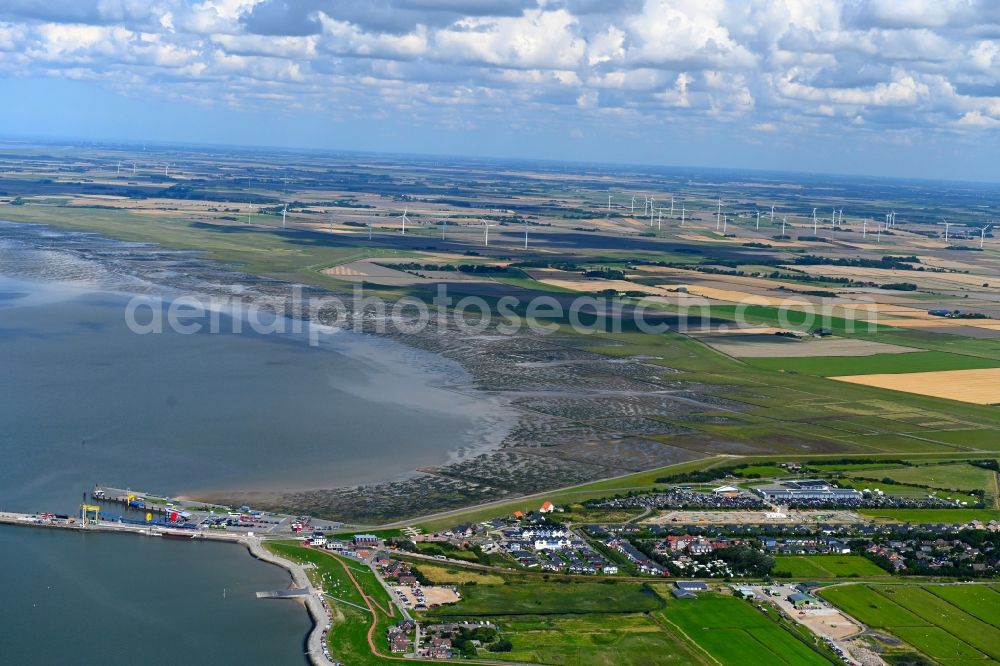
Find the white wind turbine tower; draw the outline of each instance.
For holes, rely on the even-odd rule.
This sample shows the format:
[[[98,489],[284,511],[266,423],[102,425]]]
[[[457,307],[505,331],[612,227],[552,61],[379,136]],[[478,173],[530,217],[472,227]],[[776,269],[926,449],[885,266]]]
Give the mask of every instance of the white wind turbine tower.
[[[635,204],[636,198],[634,194],[631,198],[631,202],[630,213],[631,216],[635,216],[634,215]]]
[[[164,167],[164,176],[165,178],[169,178],[169,164],[165,164]]]
[[[844,219],[843,214],[843,208],[842,208],[840,209],[839,210],[839,217],[838,224],[839,226],[843,226]]]
[[[120,177],[121,167],[121,161],[119,160],[117,164],[117,168],[116,177]]]
[[[881,226],[877,228],[877,244],[880,244],[880,240],[882,231],[882,227]]]
[[[979,247],[981,249],[983,248],[985,237],[985,233],[989,230],[990,226],[989,223],[988,225],[981,228],[981,237]]]
[[[770,215],[770,221],[773,226],[774,222],[774,205],[771,206]]]
[[[135,162],[133,162],[132,173],[133,177],[137,176],[136,175],[136,170],[137,166]]]
[[[685,223],[686,215],[686,208],[684,204],[682,204],[681,225],[683,227]]]
[[[654,226],[653,225],[653,220],[654,208],[653,203],[654,201],[652,197],[650,197],[649,204],[649,209],[650,227]]]
[[[756,211],[756,230],[759,230],[760,217],[760,213],[759,209],[757,210]]]
[[[949,235],[950,227],[955,223],[949,223],[951,222],[944,221],[943,224],[945,227],[945,241],[949,241]]]
[[[674,213],[674,197],[675,196],[671,195],[670,202],[671,200],[669,217],[673,219]]]
[[[817,209],[815,208],[814,207],[813,212],[814,234],[816,234],[818,230],[818,225],[817,214],[816,216]]]
[[[408,219],[407,215],[408,207],[404,206],[404,211],[399,217],[402,223],[401,235],[405,235],[406,229],[406,223]]]
[[[441,230],[441,239],[443,240],[445,239],[445,235],[447,224],[447,218],[442,218],[441,223],[442,223]]]
[[[837,212],[836,208],[832,208],[831,221],[831,229],[834,229],[837,225]]]
[[[720,196],[718,201],[717,218],[717,223],[716,230],[720,229],[721,221],[721,215],[722,217],[721,211],[722,201]]]
[[[288,209],[287,203],[285,203],[282,212],[282,228],[285,229],[286,227],[287,207]]]
[[[787,218],[783,216],[782,219],[782,228],[781,235],[785,237],[785,229],[787,222]]]
[[[728,214],[727,214],[723,216],[723,235],[726,235],[727,231],[728,221]]]
[[[863,220],[863,239],[866,239],[868,219],[867,218]]]
[[[611,211],[612,200],[612,196],[609,192],[608,197],[608,204],[607,209],[609,214]]]
[[[490,227],[495,226],[487,223],[484,219],[480,218],[480,222],[482,222],[484,229],[484,246],[488,246],[488,232]]]
[[[658,209],[657,225],[657,229],[658,231],[662,230],[662,218],[663,210],[662,208]]]

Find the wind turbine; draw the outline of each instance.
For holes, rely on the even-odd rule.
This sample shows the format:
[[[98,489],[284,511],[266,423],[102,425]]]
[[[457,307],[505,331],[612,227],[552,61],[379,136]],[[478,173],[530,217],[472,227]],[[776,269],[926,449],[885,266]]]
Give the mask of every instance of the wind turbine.
[[[774,205],[771,206],[770,215],[770,219],[772,226],[774,223]]]
[[[662,228],[662,218],[663,210],[661,207],[659,210],[658,208],[657,229],[659,232]]]
[[[839,218],[838,225],[843,226],[843,220],[844,222],[843,213],[843,208],[839,209]]]
[[[785,229],[787,221],[786,217],[782,216],[782,228],[781,235],[785,237]]]
[[[686,208],[684,204],[682,204],[681,227],[682,226],[683,227],[685,223],[686,212]]]
[[[816,214],[817,209],[815,207],[813,210],[814,233],[814,235],[817,233],[818,229],[818,222]]]
[[[728,221],[728,214],[727,214],[723,216],[723,235],[726,235],[727,231]]]
[[[760,216],[760,212],[759,210],[760,209],[756,210],[756,230],[759,230]]]
[[[867,218],[863,220],[863,239],[866,239],[868,219]]]
[[[447,218],[442,218],[441,223],[442,221],[441,234],[441,239],[443,240],[445,239],[445,235],[447,223]]]
[[[949,239],[949,233],[950,227],[955,223],[949,223],[951,222],[944,221],[943,223],[945,227],[945,240],[948,241]]]
[[[979,247],[982,250],[983,246],[985,238],[985,234],[989,228],[991,226],[989,225],[982,227],[981,230],[981,237]]]
[[[672,194],[670,200],[671,202],[669,218],[673,218],[674,214],[674,197]]]
[[[653,217],[654,209],[653,204],[654,200],[650,196],[649,205],[650,226],[651,228],[653,224]]]
[[[481,217],[480,220],[483,224],[484,228],[484,246],[488,246],[488,231],[490,227],[495,226],[488,223],[483,219]]]
[[[133,163],[132,174],[134,178],[136,175],[136,164],[134,161]]]
[[[834,229],[837,225],[837,214],[836,216],[837,211],[836,208],[832,208],[831,223],[831,229]]]
[[[609,214],[611,212],[612,196],[609,192],[608,197],[608,205],[607,209]]]
[[[285,203],[282,212],[282,228],[284,229],[286,228],[286,224],[287,208],[288,208],[287,203]]]
[[[722,203],[721,196],[718,201],[717,218],[717,223],[716,230],[718,230],[720,226],[721,222],[721,207]]]
[[[877,244],[880,244],[880,239],[882,231],[882,227],[878,227],[877,232]]]
[[[406,223],[408,220],[407,213],[408,207],[404,206],[404,210],[401,216],[399,216],[402,222],[402,227],[401,234],[405,236],[406,228]]]
[[[636,199],[636,198],[634,194],[631,198],[631,202],[630,215],[634,216],[635,203]]]
[[[169,178],[169,164],[165,164],[164,167],[164,176],[165,178]]]
[[[253,210],[253,206],[251,204],[248,208],[248,213],[247,224],[251,224],[252,214]]]
[[[120,177],[121,167],[121,161],[119,160],[117,164],[117,168],[116,177]]]

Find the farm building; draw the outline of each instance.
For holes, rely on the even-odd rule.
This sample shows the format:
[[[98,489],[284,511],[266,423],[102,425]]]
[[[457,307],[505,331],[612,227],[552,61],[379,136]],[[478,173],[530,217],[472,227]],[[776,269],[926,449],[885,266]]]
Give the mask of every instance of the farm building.
[[[788,600],[795,608],[804,608],[819,605],[816,599],[810,595],[802,593],[796,593],[789,595]]]

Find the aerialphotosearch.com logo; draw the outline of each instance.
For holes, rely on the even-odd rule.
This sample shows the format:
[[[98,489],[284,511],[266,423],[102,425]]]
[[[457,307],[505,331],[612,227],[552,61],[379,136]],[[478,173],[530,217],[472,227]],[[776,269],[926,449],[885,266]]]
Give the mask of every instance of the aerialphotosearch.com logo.
[[[477,295],[451,296],[447,284],[440,284],[430,302],[412,295],[393,300],[366,294],[362,285],[357,285],[350,296],[305,297],[301,286],[293,285],[284,297],[251,298],[184,295],[169,298],[135,295],[125,306],[125,321],[130,331],[142,335],[169,332],[183,334],[220,333],[306,336],[310,345],[319,345],[323,337],[341,330],[373,333],[422,334],[431,326],[439,333],[516,335],[526,331],[545,336],[566,327],[580,335],[629,331],[658,335],[672,330],[679,333],[759,331],[764,327],[778,332],[827,333],[877,332],[878,304],[854,299],[849,308],[834,299],[824,298],[818,302],[790,296],[777,301],[750,295],[738,302],[720,302],[685,293],[671,297],[629,297],[617,295],[538,295],[526,300],[508,294],[491,300]]]

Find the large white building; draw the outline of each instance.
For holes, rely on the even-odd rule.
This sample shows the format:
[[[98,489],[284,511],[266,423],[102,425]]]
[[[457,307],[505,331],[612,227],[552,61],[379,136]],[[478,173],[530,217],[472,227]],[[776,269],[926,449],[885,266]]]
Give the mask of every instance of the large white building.
[[[787,503],[796,500],[827,500],[832,501],[855,500],[861,499],[863,495],[860,491],[848,488],[840,488],[820,479],[788,481],[773,485],[753,487],[753,491],[768,501],[777,504]]]

